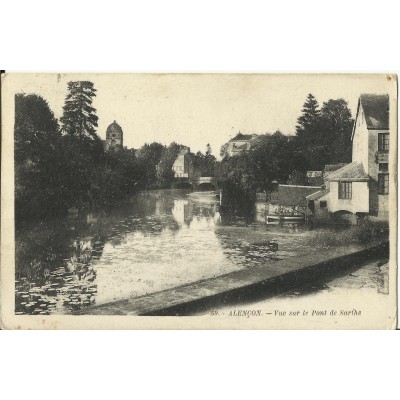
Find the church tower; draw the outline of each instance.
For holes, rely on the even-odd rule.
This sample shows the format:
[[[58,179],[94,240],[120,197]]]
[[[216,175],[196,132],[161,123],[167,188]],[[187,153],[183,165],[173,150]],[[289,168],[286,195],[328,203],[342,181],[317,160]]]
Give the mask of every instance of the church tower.
[[[121,127],[117,124],[115,120],[114,121],[114,122],[108,126],[107,130],[106,131],[106,149],[119,147],[123,148],[123,132]]]

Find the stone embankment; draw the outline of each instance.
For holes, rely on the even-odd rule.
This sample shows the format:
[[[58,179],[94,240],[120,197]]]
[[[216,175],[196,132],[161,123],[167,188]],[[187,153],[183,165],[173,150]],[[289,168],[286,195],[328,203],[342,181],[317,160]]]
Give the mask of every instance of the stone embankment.
[[[76,314],[105,315],[140,315],[144,316],[181,315],[192,315],[202,310],[218,307],[241,302],[250,302],[273,297],[308,284],[328,278],[359,267],[365,262],[387,258],[389,254],[389,242],[385,241],[362,246],[354,246],[350,248],[339,248],[319,250],[318,254],[311,252],[300,257],[284,259],[261,266],[233,272],[214,278],[195,282],[139,297],[117,301],[110,303],[95,306],[76,312]]]

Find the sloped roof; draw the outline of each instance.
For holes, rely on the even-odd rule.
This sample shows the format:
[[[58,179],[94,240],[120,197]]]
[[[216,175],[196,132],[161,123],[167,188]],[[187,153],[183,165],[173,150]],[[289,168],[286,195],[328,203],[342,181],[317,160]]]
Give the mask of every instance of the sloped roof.
[[[340,163],[338,164],[331,164],[325,165],[324,170],[324,172],[332,172],[337,170],[341,168],[346,165],[348,164],[344,163]]]
[[[316,186],[308,186],[286,185],[278,185],[278,201],[277,201],[280,205],[289,206],[307,206],[307,199],[306,199],[308,195],[312,194],[321,189],[320,187]]]
[[[243,134],[239,132],[235,137],[230,140],[230,141],[247,140],[251,140],[258,136],[255,134]]]
[[[331,191],[328,189],[324,189],[307,196],[307,200],[317,200],[322,197],[329,193]]]
[[[248,145],[249,144],[245,143],[236,144],[234,142],[233,147],[235,149],[242,150],[246,150]]]
[[[330,174],[329,179],[331,181],[337,181],[341,180],[346,181],[369,181],[369,176],[367,175],[361,162],[354,162],[345,166],[337,170]]]
[[[360,102],[364,111],[364,113],[368,129],[389,129],[389,96],[386,94],[382,95],[372,94],[362,94],[360,97]]]

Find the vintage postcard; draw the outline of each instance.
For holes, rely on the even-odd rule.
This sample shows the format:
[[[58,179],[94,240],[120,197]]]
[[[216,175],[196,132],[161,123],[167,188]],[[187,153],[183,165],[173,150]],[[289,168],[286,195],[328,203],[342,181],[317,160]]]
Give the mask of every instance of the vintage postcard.
[[[5,73],[1,76],[1,329],[395,329],[397,324],[397,75],[393,74],[189,74]]]

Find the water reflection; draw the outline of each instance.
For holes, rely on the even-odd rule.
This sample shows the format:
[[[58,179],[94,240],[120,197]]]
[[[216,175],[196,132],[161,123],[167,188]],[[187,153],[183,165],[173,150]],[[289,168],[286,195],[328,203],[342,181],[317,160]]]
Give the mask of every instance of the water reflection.
[[[83,219],[74,215],[67,218],[39,223],[34,226],[26,226],[17,230],[16,241],[16,313],[21,314],[38,314],[67,313],[80,308],[157,291],[246,268],[250,268],[287,257],[294,257],[308,245],[300,239],[307,228],[297,226],[273,227],[257,221],[254,215],[239,216],[220,212],[218,202],[209,198],[191,198],[187,192],[166,192],[144,193],[126,204],[117,205],[112,211],[86,215]]]

